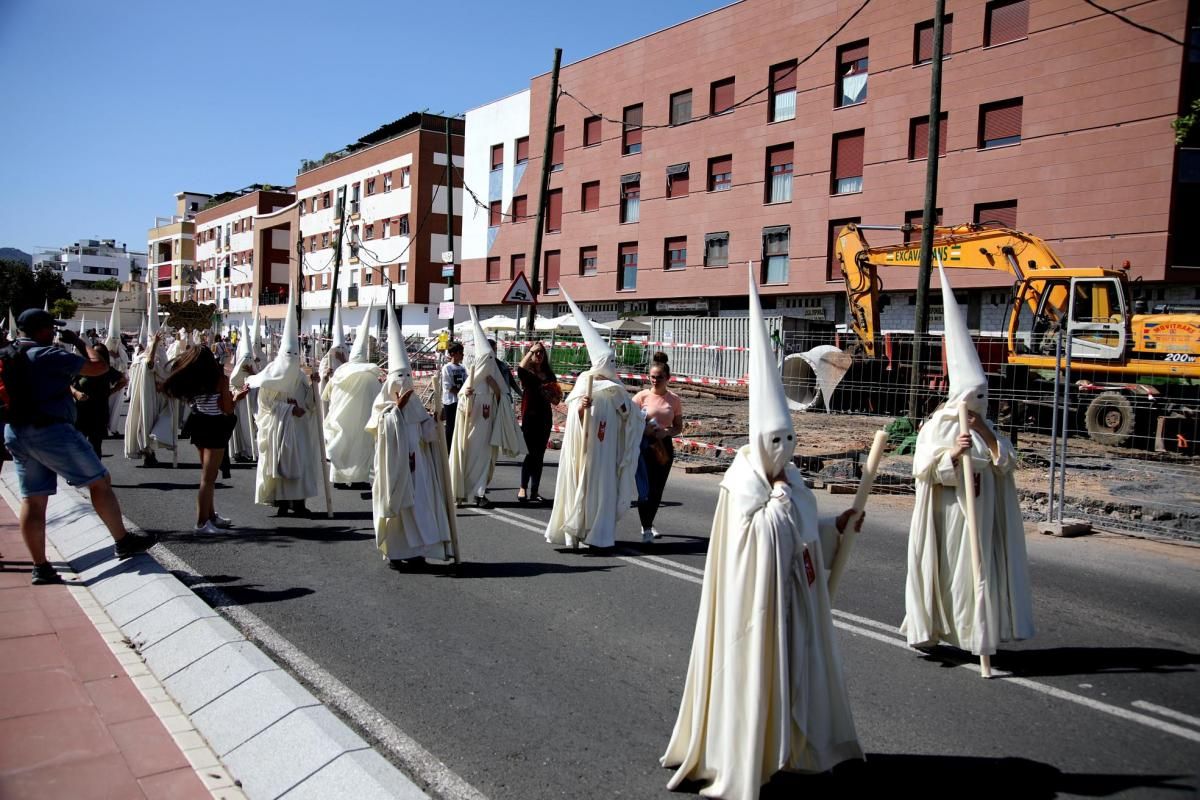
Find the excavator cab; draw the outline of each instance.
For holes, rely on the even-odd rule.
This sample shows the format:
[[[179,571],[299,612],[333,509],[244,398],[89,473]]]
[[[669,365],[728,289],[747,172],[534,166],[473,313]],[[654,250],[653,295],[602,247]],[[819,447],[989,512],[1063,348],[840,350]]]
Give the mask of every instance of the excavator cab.
[[[1011,330],[1013,346],[1018,354],[1054,357],[1059,331],[1065,323],[1071,339],[1070,349],[1072,358],[1106,361],[1124,360],[1129,339],[1129,318],[1125,299],[1127,295],[1121,277],[1096,269],[1055,270],[1050,277],[1045,273],[1031,273],[1018,285]]]

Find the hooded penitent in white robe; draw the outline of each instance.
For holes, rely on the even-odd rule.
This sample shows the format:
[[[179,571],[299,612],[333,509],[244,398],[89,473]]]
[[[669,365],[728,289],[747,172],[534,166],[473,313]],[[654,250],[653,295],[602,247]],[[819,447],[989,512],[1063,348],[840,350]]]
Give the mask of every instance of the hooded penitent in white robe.
[[[330,394],[329,381],[336,371],[348,361],[348,353],[341,316],[341,307],[339,303],[335,305],[333,322],[331,344],[330,348],[322,357],[318,366],[318,372],[322,387],[321,393],[323,402],[328,403]]]
[[[120,317],[119,304],[120,290],[117,290],[109,320],[105,343],[110,355],[110,367],[114,369],[127,379],[130,363],[120,337]],[[114,435],[121,432],[120,411],[122,392],[112,392],[109,397],[109,415],[107,427],[109,433]]]
[[[231,436],[229,450],[232,458],[242,461],[254,461],[257,457],[257,445],[253,422],[254,413],[252,403],[255,398],[248,395],[239,399],[235,405],[236,423]],[[248,378],[256,371],[246,327],[243,322],[240,332],[232,370],[229,380],[231,390],[236,392],[246,384]]]
[[[374,476],[372,484],[372,510],[377,546],[385,559],[400,560],[422,557],[450,558],[449,488],[446,484],[447,471],[439,426],[414,394],[410,394],[401,409],[395,395],[413,389],[412,378],[402,339],[393,343],[394,333],[400,330],[392,310],[389,328],[389,373],[382,392],[378,393],[367,429],[374,439]]]
[[[939,262],[943,299],[946,359],[950,382],[949,400],[920,428],[913,466],[917,490],[909,535],[906,613],[901,629],[912,646],[927,646],[943,641],[976,654],[995,654],[999,642],[1026,639],[1034,635],[1032,599],[1022,517],[1013,476],[1017,458],[1010,442],[987,421],[987,379],[948,280]],[[976,520],[980,543],[980,586],[975,586],[961,466],[949,455],[959,434],[959,407],[964,406],[983,420],[997,442],[993,453],[978,432],[970,431],[972,446],[968,457],[972,466]]]
[[[169,433],[172,429],[168,399],[157,391],[156,382],[165,379],[167,373],[165,360],[161,354],[160,345],[151,344],[154,356],[152,363],[149,349],[135,356],[128,373],[128,385],[129,401],[125,424],[124,452],[127,458],[136,459],[152,453],[160,446],[169,449],[174,445]],[[164,438],[159,439],[152,433]]]
[[[558,545],[574,545],[578,540],[599,548],[614,546],[617,522],[629,511],[631,501],[636,495],[636,472],[640,441],[645,428],[644,416],[617,377],[615,354],[563,289],[563,294],[575,315],[593,367],[580,375],[566,400],[567,412],[552,511],[545,535],[547,542]],[[582,415],[580,402],[587,394],[590,379],[592,404],[590,413]]]
[[[499,453],[503,451],[509,457],[522,457],[528,452],[523,436],[517,424],[507,382],[502,374],[496,357],[478,320],[474,307],[470,307],[475,339],[475,355],[460,396],[450,454],[451,479],[455,497],[460,501],[484,496]],[[500,390],[498,397],[485,380],[490,376]]]
[[[795,449],[794,432],[759,305],[756,287],[751,280],[751,389],[750,443],[740,449],[722,481],[711,534],[690,661],[678,718],[662,764],[678,768],[667,786],[673,789],[686,779],[706,782],[700,795],[728,800],[752,800],[777,771],[823,772],[842,761],[862,756],[851,714],[831,613],[827,580],[839,538],[834,520],[818,520],[815,499],[791,461]]]
[[[330,479],[336,483],[356,483],[369,481],[375,452],[375,436],[365,428],[373,414],[373,405],[380,394],[381,368],[367,360],[367,346],[371,311],[370,306],[360,326],[359,333],[347,363],[337,368],[325,385],[323,392],[328,398],[328,410],[324,419],[324,432],[327,456],[330,460]]]

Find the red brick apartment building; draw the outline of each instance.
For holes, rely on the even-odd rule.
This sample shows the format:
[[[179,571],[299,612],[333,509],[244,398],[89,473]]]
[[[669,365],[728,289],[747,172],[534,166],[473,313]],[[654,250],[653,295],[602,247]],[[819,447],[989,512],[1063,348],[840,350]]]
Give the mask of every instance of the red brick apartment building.
[[[845,313],[840,274],[831,261],[831,233],[849,221],[877,224],[919,223],[924,191],[930,80],[931,2],[871,2],[823,47],[819,45],[860,7],[860,0],[745,0],[563,67],[543,247],[543,301],[562,285],[599,313],[745,313],[745,261],[754,260],[768,303],[843,323]],[[938,209],[945,224],[996,219],[1047,239],[1068,265],[1119,266],[1127,260],[1150,300],[1197,301],[1200,249],[1194,227],[1200,207],[1194,152],[1176,146],[1172,127],[1200,61],[1196,13],[1185,0],[1150,0],[1111,14],[1077,0],[947,0]],[[463,302],[496,305],[515,271],[530,271],[550,79],[547,73],[516,94],[467,113],[465,180],[475,197],[464,217]],[[1011,280],[1002,274],[958,274],[974,327],[998,328]],[[894,270],[882,276],[891,295],[884,327],[911,328],[915,270]],[[871,242],[898,242],[900,234],[874,234]]]

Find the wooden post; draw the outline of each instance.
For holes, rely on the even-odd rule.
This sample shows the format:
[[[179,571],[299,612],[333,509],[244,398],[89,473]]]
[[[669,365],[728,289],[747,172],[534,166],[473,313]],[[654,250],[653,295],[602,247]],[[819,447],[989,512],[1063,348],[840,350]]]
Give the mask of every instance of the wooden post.
[[[875,434],[869,454],[852,507],[854,512],[848,519],[835,556],[828,581],[828,591],[831,604],[844,571],[855,539],[857,535],[856,527],[862,515],[873,485],[888,436],[884,430],[879,430]]]
[[[970,461],[970,450],[961,456],[962,481],[968,530],[975,601],[977,605],[976,614],[977,622],[986,623],[986,605],[981,610],[978,606],[985,603],[982,569],[982,560],[980,540],[976,515],[974,479]],[[959,405],[959,435],[971,435],[968,420],[968,411],[964,403]],[[990,658],[990,654],[980,653],[980,667],[981,677],[988,678],[992,676]]]

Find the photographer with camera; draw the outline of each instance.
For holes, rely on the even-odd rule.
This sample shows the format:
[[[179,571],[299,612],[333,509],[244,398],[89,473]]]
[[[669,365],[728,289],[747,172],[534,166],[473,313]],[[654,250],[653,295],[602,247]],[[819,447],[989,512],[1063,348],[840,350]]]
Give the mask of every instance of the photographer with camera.
[[[154,537],[126,532],[109,474],[85,437],[75,428],[76,410],[70,382],[78,375],[89,377],[104,375],[109,369],[107,362],[76,333],[64,328],[59,335],[62,342],[77,349],[78,355],[54,346],[55,319],[46,311],[30,308],[20,314],[16,324],[25,335],[0,351],[0,374],[5,421],[4,442],[15,461],[22,504],[19,515],[21,533],[33,561],[32,584],[37,585],[62,582],[58,574],[45,558],[45,523],[48,498],[57,492],[57,477],[61,475],[71,486],[88,488],[93,506],[115,541],[115,555],[122,560],[155,545]]]

